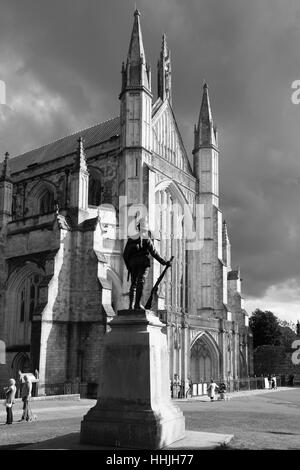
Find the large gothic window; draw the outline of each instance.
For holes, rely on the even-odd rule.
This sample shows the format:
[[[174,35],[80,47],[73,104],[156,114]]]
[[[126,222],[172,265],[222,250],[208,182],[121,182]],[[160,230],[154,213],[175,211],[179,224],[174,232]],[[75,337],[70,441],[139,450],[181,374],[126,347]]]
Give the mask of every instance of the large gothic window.
[[[27,324],[32,321],[33,313],[37,305],[38,301],[38,288],[41,278],[39,274],[34,274],[25,280],[25,281],[20,291],[19,298],[19,319],[20,323],[25,323]]]
[[[98,206],[101,204],[102,200],[102,187],[101,182],[100,180],[95,178],[94,176],[90,175],[89,180],[89,188],[88,201],[88,205],[91,205]]]
[[[41,198],[40,197],[39,210],[40,214],[46,214],[54,211],[54,195],[52,191],[48,190],[46,190],[43,194]]]
[[[5,312],[5,320],[6,342],[8,346],[26,346],[30,345],[31,337],[31,328],[33,317],[39,304],[39,287],[43,278],[44,274],[43,270],[34,263],[26,261],[23,266],[15,269],[11,274],[8,281],[7,292],[7,300]]]
[[[185,235],[183,219],[183,208],[178,198],[168,190],[161,190],[156,192],[156,210],[155,219],[156,247],[163,258],[168,259],[174,256],[172,268],[165,277],[164,281],[161,285],[160,290],[161,295],[164,295],[166,304],[177,309],[184,309],[186,305],[186,294],[185,283],[187,279],[186,270],[186,262]],[[158,277],[161,268],[158,262],[154,268],[154,277]]]

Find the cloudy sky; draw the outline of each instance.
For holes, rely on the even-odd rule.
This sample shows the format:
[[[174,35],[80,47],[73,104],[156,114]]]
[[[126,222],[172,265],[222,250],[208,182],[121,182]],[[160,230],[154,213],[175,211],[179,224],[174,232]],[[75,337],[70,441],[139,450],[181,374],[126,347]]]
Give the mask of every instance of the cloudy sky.
[[[257,307],[273,310],[280,318],[295,321],[300,317],[300,114],[300,105],[291,103],[292,83],[300,78],[300,4],[297,0],[137,0],[140,11],[146,57],[152,66],[154,86],[156,90],[156,63],[159,56],[161,37],[165,31],[172,54],[173,105],[187,150],[191,152],[193,137],[193,126],[198,117],[203,79],[208,82],[214,119],[219,128],[221,205],[230,230],[234,266],[241,265],[246,306],[250,312]],[[14,155],[42,145],[75,131],[118,115],[121,63],[126,57],[133,20],[134,0],[0,0],[0,79],[6,83],[6,104],[0,108],[0,155],[7,150]]]

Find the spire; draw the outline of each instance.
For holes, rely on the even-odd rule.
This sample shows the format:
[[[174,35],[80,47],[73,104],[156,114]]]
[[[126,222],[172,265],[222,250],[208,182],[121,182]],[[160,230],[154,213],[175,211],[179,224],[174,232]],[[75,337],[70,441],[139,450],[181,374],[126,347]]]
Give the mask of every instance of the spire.
[[[146,62],[146,59],[144,50],[142,34],[140,22],[140,12],[136,9],[134,13],[134,20],[130,43],[127,58],[126,66],[122,64],[122,92],[128,87],[135,88],[133,87],[142,86],[150,90],[151,90],[151,72],[150,68]]]
[[[171,75],[171,54],[169,48],[168,50],[166,35],[163,33],[161,50],[160,54],[160,58],[158,62],[158,96],[163,100],[168,99],[172,105]]]
[[[202,100],[199,117],[198,124],[195,134],[195,147],[197,143],[200,146],[212,145],[217,146],[216,139],[217,131],[214,127],[210,102],[207,83],[204,83],[203,88],[203,93]],[[197,134],[197,140],[196,138]]]
[[[0,177],[0,181],[10,181],[11,176],[10,173],[8,162],[9,158],[9,154],[7,151],[5,154],[4,162],[3,160],[2,172]]]
[[[134,13],[134,21],[131,38],[129,48],[127,59],[132,65],[139,65],[141,61],[145,65],[145,53],[144,51],[142,35],[140,23],[140,12],[136,9]]]
[[[82,170],[87,172],[88,171],[87,166],[86,157],[83,144],[83,140],[81,136],[77,139],[78,144],[76,158],[75,164],[74,167],[75,170]]]

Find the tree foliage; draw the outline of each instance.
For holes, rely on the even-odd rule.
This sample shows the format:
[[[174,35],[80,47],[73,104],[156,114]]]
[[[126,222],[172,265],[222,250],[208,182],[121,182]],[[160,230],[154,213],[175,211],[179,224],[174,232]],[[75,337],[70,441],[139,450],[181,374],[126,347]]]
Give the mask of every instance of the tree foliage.
[[[292,331],[296,332],[296,327],[297,329],[296,323],[292,322],[293,321],[288,321],[280,319],[279,320],[279,325],[282,327],[289,327]]]
[[[291,322],[280,320],[270,311],[263,311],[257,308],[250,318],[249,322],[253,335],[253,347],[255,348],[262,345],[284,346],[286,348],[290,348],[292,343],[296,338],[296,334],[294,330],[295,325]]]
[[[283,346],[287,349],[291,348],[291,346],[293,342],[297,337],[296,333],[288,326],[280,326],[281,334],[282,332],[281,345]]]
[[[262,345],[271,345],[280,346],[282,339],[282,335],[278,319],[272,312],[268,311],[263,311],[259,309],[256,309],[251,316],[249,321],[249,325],[252,331],[253,335],[253,347],[255,348]]]

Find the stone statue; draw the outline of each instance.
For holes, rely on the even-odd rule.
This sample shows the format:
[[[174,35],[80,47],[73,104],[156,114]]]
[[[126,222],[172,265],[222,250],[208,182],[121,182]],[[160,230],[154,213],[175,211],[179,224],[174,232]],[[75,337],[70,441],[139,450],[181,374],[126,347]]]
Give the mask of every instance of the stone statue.
[[[129,309],[144,309],[145,307],[141,304],[141,300],[143,293],[144,284],[149,272],[150,264],[150,254],[163,265],[170,266],[172,262],[162,259],[154,247],[151,238],[151,233],[149,230],[146,220],[141,218],[137,226],[137,233],[128,240],[124,250],[123,256],[126,266],[131,277],[131,284],[129,292]]]

